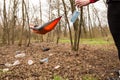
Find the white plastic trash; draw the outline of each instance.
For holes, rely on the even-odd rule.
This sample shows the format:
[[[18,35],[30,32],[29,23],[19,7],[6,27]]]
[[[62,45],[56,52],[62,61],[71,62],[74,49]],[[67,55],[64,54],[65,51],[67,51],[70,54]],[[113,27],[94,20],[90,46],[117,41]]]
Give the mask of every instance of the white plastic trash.
[[[28,60],[28,64],[31,65],[33,64],[33,61],[32,60]]]
[[[40,60],[40,63],[47,63],[48,62],[48,58],[43,58],[45,59]]]
[[[60,65],[58,65],[54,67],[56,69],[60,68]]]
[[[5,72],[9,71],[9,68],[5,68],[4,67],[3,72]]]
[[[5,63],[6,68],[7,67],[11,67],[13,65],[9,63]]]
[[[13,66],[19,65],[20,63],[19,59],[18,61],[17,59],[13,64]]]
[[[16,51],[16,54],[20,54],[22,52],[20,51]]]
[[[50,56],[54,55],[52,54],[52,53],[48,55]]]
[[[15,55],[15,58],[20,58],[25,57],[25,53],[22,53]]]

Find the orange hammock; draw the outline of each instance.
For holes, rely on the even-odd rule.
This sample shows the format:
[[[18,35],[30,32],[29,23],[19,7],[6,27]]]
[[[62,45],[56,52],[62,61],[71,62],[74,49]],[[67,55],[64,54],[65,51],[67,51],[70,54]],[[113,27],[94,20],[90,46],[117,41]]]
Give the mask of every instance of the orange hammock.
[[[47,34],[45,33],[49,32],[54,29],[57,24],[60,20],[62,16],[59,17],[51,21],[46,23],[43,25],[42,26],[36,25],[32,26],[34,25],[30,25],[30,30],[31,28],[33,32],[39,34]]]

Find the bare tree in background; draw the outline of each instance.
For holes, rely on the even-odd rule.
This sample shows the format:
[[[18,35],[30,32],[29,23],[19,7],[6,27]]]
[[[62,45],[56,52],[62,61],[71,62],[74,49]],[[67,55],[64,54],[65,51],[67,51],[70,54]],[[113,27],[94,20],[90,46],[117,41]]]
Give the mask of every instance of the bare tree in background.
[[[20,37],[18,45],[21,46],[22,44],[23,38],[23,34],[25,23],[25,9],[24,0],[22,0],[22,27]]]
[[[16,21],[17,16],[16,13],[17,15],[17,10],[18,0],[14,0],[13,2],[14,4],[13,5],[13,9],[12,22],[12,27],[11,32],[12,30],[12,34],[11,37],[12,35],[11,39],[13,45],[14,44],[15,38],[15,33]]]
[[[92,23],[90,14],[89,5],[87,6],[88,18],[88,23],[89,21],[88,25],[89,31],[89,35],[91,39],[93,38],[92,33],[93,33],[92,28]]]
[[[28,6],[27,8],[27,6],[25,2],[24,1],[25,8],[25,12],[27,20],[28,32],[27,33],[29,34],[26,34],[26,38],[29,40],[25,43],[27,43],[27,47],[29,47],[31,40],[31,38],[30,27],[29,18],[29,14],[28,16],[29,12],[28,14],[29,6],[29,1],[27,2]]]
[[[49,15],[48,13],[49,17],[49,20],[51,20],[52,14],[52,7],[51,3],[52,5],[52,0],[48,0],[49,6],[48,10],[49,9],[48,11]],[[47,42],[48,42],[52,39],[50,37],[52,33],[51,32],[47,34]]]
[[[100,24],[102,24],[98,15],[98,13],[94,6],[92,6],[92,7],[97,19],[98,19],[100,30],[101,28],[101,33],[103,37],[108,35],[106,31],[105,31],[103,27],[102,29],[102,25]]]
[[[40,24],[43,24],[42,17],[42,8],[41,3],[42,5],[41,0],[39,0],[39,6],[40,18]],[[43,42],[44,40],[43,39],[43,35],[40,35],[40,41]]]
[[[63,5],[64,9],[65,19],[65,23],[69,24],[68,25],[69,32],[70,38],[71,46],[73,49],[73,44],[72,31],[71,30],[69,21],[67,15],[67,10],[65,5],[66,5],[64,0],[62,0]]]
[[[74,29],[74,41],[72,49],[75,51],[76,51],[80,48],[77,48],[80,46],[78,46],[80,38],[80,30],[81,28],[80,27],[82,26],[80,25],[79,24],[79,19],[77,19],[73,25]],[[72,14],[75,10],[75,5],[73,4],[75,4],[74,0],[69,0],[71,4],[71,8]],[[83,21],[80,21],[81,24],[83,24],[81,22]]]
[[[56,10],[57,10],[58,4],[57,6],[58,3],[57,2],[59,1],[55,0],[48,0],[49,8],[48,7],[49,10],[48,11],[49,15],[48,13],[49,17],[49,18],[47,19],[52,20],[57,17],[55,16],[59,14],[54,14],[53,11]],[[56,36],[57,32],[57,29],[59,28],[55,28],[54,31],[49,32],[47,35],[47,42],[54,41],[54,40],[57,35]]]
[[[57,43],[58,45],[59,41],[61,33],[61,23],[59,21],[59,24],[57,28]],[[57,7],[58,11],[57,9],[58,13],[58,16],[60,16],[60,2],[61,1],[57,0]]]
[[[79,22],[78,33],[77,45],[76,50],[79,50],[79,46],[80,42],[81,32],[82,26],[84,26],[83,13],[83,6],[80,10],[81,13]]]
[[[2,39],[2,43],[5,44],[7,43],[8,40],[9,42],[8,37],[8,25],[7,18],[6,5],[6,0],[4,0],[3,9],[3,32]]]

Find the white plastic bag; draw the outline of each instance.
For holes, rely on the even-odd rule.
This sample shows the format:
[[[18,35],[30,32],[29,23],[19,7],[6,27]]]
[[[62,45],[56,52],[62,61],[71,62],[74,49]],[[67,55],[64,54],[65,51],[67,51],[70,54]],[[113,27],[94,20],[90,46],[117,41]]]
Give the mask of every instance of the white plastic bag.
[[[25,53],[22,53],[15,55],[15,58],[20,58],[25,57]]]
[[[19,65],[20,63],[19,59],[18,61],[17,59],[13,64],[13,66]]]

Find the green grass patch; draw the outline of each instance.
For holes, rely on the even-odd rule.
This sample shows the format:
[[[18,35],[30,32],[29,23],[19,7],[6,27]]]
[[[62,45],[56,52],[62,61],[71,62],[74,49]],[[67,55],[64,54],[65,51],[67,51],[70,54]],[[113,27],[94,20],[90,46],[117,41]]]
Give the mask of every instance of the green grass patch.
[[[6,74],[11,74],[11,71],[3,71],[3,69],[0,69],[0,76]]]
[[[94,77],[90,75],[84,75],[82,78],[82,80],[99,80],[99,79]]]
[[[84,75],[83,77],[82,75],[82,80],[99,80],[99,79],[90,75]],[[68,79],[63,79],[61,76],[55,75],[53,80],[70,80]]]
[[[60,39],[60,42],[63,43],[70,43],[70,40],[68,39]]]
[[[64,79],[60,76],[54,76],[54,79],[52,80],[62,80]]]
[[[95,38],[93,39],[80,39],[80,44],[88,44],[92,45],[96,44],[94,45],[99,44],[109,44],[113,43],[112,39],[111,41],[107,41],[103,39],[99,39]],[[68,39],[60,39],[60,42],[63,43],[70,43],[70,40]]]
[[[109,44],[113,43],[112,39],[111,41],[107,41],[103,39],[82,39],[81,38],[80,43],[85,44],[92,44],[90,45],[95,44]]]
[[[64,78],[58,75],[54,75],[54,76],[53,80],[70,80],[68,78]]]

